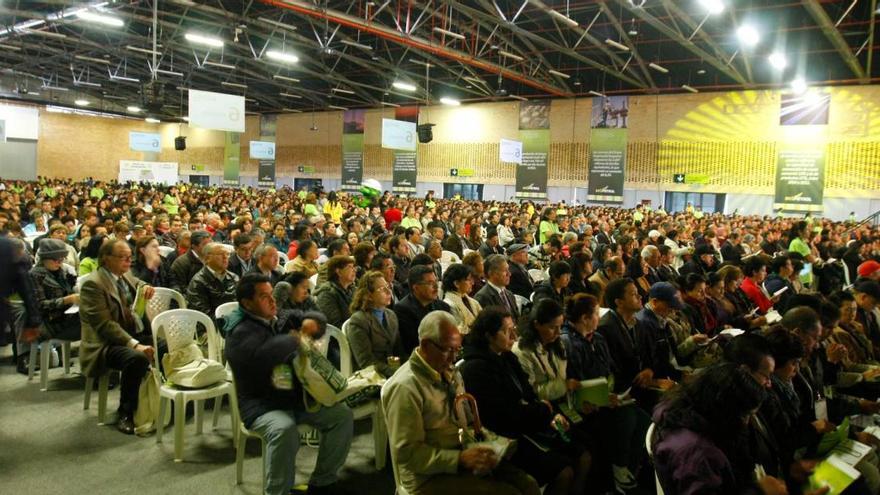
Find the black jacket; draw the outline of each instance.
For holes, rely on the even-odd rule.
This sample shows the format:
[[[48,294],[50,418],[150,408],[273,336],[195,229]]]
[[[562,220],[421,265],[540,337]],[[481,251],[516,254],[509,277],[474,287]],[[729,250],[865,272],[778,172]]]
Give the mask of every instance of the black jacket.
[[[546,404],[540,401],[529,383],[528,377],[521,367],[515,355],[509,351],[498,355],[488,350],[465,345],[464,350],[464,362],[460,369],[465,385],[466,391],[476,398],[482,423],[490,430],[505,437],[518,438],[525,434],[547,431],[554,415]]]
[[[301,389],[291,369],[291,379],[293,386],[291,390],[282,390],[273,386],[272,378],[273,368],[279,365],[290,364],[298,349],[298,340],[284,332],[277,330],[274,323],[270,324],[242,310],[242,318],[234,327],[226,339],[225,354],[236,381],[237,394],[242,421],[249,428],[257,418],[271,410],[301,410],[303,406]]]
[[[176,258],[171,266],[171,288],[184,295],[191,280],[204,266],[202,261],[195,256],[191,250],[185,254]]]
[[[569,295],[567,288],[563,288],[561,292],[557,292],[552,286],[550,280],[539,283],[535,286],[533,299],[533,303],[537,303],[540,299],[554,299],[561,307],[565,308],[565,300]]]
[[[526,268],[512,261],[509,264],[509,269],[511,274],[509,283],[507,288],[514,294],[519,295],[528,299],[535,290],[533,284]]]
[[[575,379],[580,381],[602,377],[607,377],[616,373],[616,365],[612,357],[605,338],[600,333],[594,333],[591,340],[587,340],[571,326],[568,321],[563,327],[561,339],[566,352],[567,360],[566,370],[568,379]]]
[[[728,240],[721,248],[721,255],[724,262],[734,264],[738,266],[742,264],[742,259],[743,251],[741,245],[734,245]]]
[[[29,328],[40,326],[41,320],[41,315],[34,295],[33,282],[28,273],[30,262],[24,250],[24,243],[19,241],[0,236],[0,328],[4,328],[8,322],[12,327],[13,318],[7,299],[14,294],[20,295],[24,304],[25,326]]]
[[[421,321],[430,311],[441,310],[451,313],[451,308],[444,302],[439,300],[435,300],[423,307],[411,293],[394,305],[393,310],[397,316],[399,325],[400,339],[403,349],[403,356],[409,356],[415,348],[419,345],[418,328]]]
[[[164,259],[162,260],[155,272],[149,269],[144,265],[140,263],[134,264],[131,269],[132,274],[137,278],[154,287],[159,287],[170,288],[172,283],[170,270]]]
[[[227,270],[222,281],[213,274],[208,267],[203,267],[191,280],[186,290],[187,308],[199,311],[213,319],[216,308],[222,304],[236,300],[236,288],[239,278]]]
[[[656,378],[669,378],[678,381],[681,377],[681,372],[676,369],[671,360],[675,346],[675,342],[667,323],[648,307],[643,307],[636,315],[636,333],[643,367],[652,369]]]
[[[637,322],[631,330],[626,327],[622,318],[612,309],[606,313],[600,320],[597,331],[606,341],[612,358],[617,366],[614,375],[616,392],[621,392],[627,389],[633,381],[635,377],[643,368],[637,336]]]
[[[490,246],[485,242],[483,242],[478,249],[479,253],[484,260],[491,255],[496,254],[504,255],[504,250],[499,244],[494,248]]]

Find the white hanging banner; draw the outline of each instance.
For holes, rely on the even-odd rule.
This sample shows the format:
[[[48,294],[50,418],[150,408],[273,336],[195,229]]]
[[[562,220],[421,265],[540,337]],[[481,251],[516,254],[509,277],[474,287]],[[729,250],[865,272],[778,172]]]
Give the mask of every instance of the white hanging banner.
[[[161,134],[157,133],[149,133],[129,131],[130,150],[134,151],[155,152],[161,152]]]
[[[249,141],[249,155],[251,159],[274,160],[275,158],[275,143],[267,141]]]
[[[35,107],[23,107],[11,105],[0,105],[0,121],[5,121],[5,138],[32,140],[38,140],[39,124],[39,110]]]
[[[155,162],[124,160],[120,160],[119,174],[118,179],[120,183],[131,181],[138,182],[162,183],[167,185],[176,184],[179,180],[177,162]]]
[[[382,128],[381,147],[384,148],[409,151],[415,151],[417,148],[416,131],[416,123],[398,120],[382,118]]]
[[[188,111],[189,125],[201,128],[243,133],[245,129],[245,100],[243,96],[234,95],[194,90],[189,90],[189,106]]]
[[[505,139],[500,139],[500,161],[504,162],[522,164],[522,142],[513,140]]]

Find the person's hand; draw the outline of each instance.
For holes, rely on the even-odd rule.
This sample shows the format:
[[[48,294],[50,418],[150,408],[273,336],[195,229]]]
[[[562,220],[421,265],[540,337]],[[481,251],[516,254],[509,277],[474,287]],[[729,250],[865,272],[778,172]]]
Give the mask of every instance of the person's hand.
[[[551,402],[547,400],[540,401],[545,404],[550,412],[552,413],[554,412],[554,408]]]
[[[698,345],[703,345],[708,343],[710,339],[707,334],[696,334],[691,336],[694,342]]]
[[[598,408],[592,404],[588,402],[584,401],[585,402],[581,403],[580,412],[584,415],[588,415],[594,413]]]
[[[818,489],[802,493],[804,494],[802,495],[825,495],[830,492],[831,487],[829,486],[825,486]]]
[[[775,304],[775,303],[779,302],[780,298],[781,298],[781,294],[777,295],[774,295],[770,297],[771,302]]]
[[[617,394],[613,393],[609,393],[609,407],[614,408],[619,407],[620,405],[620,400]]]
[[[77,294],[69,294],[63,298],[63,304],[67,305],[71,305],[78,304],[79,300],[79,295]]]
[[[464,471],[475,473],[487,473],[497,465],[498,460],[493,450],[486,447],[473,447],[462,451],[459,455],[459,464]]]
[[[799,484],[806,483],[809,476],[813,471],[818,462],[815,460],[796,460],[789,466],[789,477],[795,482]]]
[[[823,419],[814,421],[811,423],[817,433],[822,434],[835,430],[835,425],[827,420]]]
[[[788,493],[785,483],[774,477],[766,476],[758,480],[759,488],[764,495],[787,495]]]
[[[834,364],[838,364],[844,360],[848,356],[848,352],[847,348],[843,345],[838,343],[830,343],[826,349],[826,356],[829,362]]]
[[[880,447],[880,439],[869,433],[863,431],[855,434],[855,439],[860,442],[871,447],[877,448]]]
[[[568,421],[564,416],[560,414],[556,414],[553,419],[551,423],[551,428],[556,429],[557,425],[564,431],[568,431],[570,429],[570,425]]]
[[[870,401],[871,400],[859,399],[859,407],[862,414],[875,414],[880,413],[880,402]]]
[[[664,379],[659,379],[655,380],[653,385],[663,391],[667,391],[677,384],[673,380],[662,378]]]
[[[862,373],[864,380],[869,381],[874,379],[880,376],[880,368],[872,368]]]
[[[25,343],[32,343],[38,340],[40,335],[40,331],[39,327],[27,327],[22,329],[19,339]]]
[[[154,356],[155,350],[152,346],[148,346],[140,344],[135,346],[134,350],[143,353],[152,361]]]
[[[155,288],[149,285],[146,285],[144,288],[144,299],[149,300],[154,296],[155,292]]]
[[[566,387],[568,391],[573,391],[578,390],[581,386],[581,382],[575,379],[569,379],[567,380],[566,381]]]
[[[637,374],[633,381],[638,387],[646,388],[650,386],[653,380],[653,369],[647,368]]]

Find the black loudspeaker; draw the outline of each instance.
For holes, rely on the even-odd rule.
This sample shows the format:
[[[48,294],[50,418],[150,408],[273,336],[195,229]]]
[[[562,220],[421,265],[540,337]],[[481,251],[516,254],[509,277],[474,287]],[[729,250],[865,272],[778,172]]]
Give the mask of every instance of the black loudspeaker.
[[[179,136],[175,138],[175,150],[180,151],[182,151],[186,149],[186,138],[183,136]]]
[[[420,143],[428,143],[433,140],[433,136],[432,127],[436,124],[426,124],[418,125],[417,128],[418,139]]]

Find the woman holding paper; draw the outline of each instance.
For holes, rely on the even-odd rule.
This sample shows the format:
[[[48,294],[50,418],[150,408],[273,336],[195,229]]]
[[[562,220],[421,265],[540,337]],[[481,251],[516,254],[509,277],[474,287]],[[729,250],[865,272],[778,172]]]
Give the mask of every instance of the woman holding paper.
[[[470,333],[466,336],[463,349],[464,361],[460,369],[466,388],[477,400],[481,420],[486,427],[497,434],[518,439],[518,446],[511,462],[534,477],[542,487],[546,485],[545,494],[582,494],[590,465],[590,457],[579,444],[567,441],[568,420],[556,413],[550,403],[540,399],[530,384],[528,376],[511,350],[516,337],[514,320],[507,310],[498,306],[489,306],[481,312],[472,324]]]
[[[77,281],[76,277],[63,268],[63,262],[67,255],[66,244],[61,240],[45,238],[41,242],[37,253],[39,264],[32,269],[30,274],[34,284],[36,299],[44,323],[43,328],[47,338],[63,340],[79,340],[81,331],[79,314],[67,310],[79,303],[79,295],[73,291]]]

